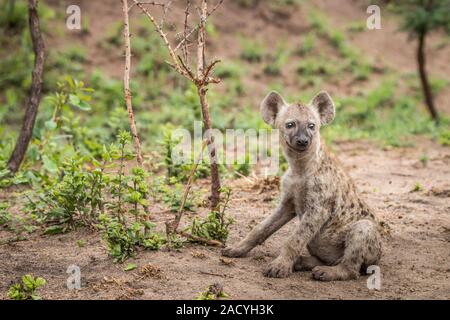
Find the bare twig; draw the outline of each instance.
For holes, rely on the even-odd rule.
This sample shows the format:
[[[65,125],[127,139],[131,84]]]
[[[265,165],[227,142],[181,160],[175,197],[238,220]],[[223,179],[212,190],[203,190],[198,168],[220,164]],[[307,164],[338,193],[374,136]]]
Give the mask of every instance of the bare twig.
[[[149,5],[160,6],[164,8],[166,5],[166,3],[164,3],[153,1],[139,1],[140,4],[145,5]],[[128,9],[128,11],[132,9],[136,4],[137,3],[133,3]]]
[[[139,166],[143,168],[143,158],[141,148],[141,143],[138,135],[132,103],[132,94],[130,88],[131,57],[131,46],[130,37],[128,9],[128,5],[127,0],[122,0],[123,8],[124,30],[125,54],[124,84],[124,92],[126,105],[129,117],[130,128],[133,137],[136,154],[136,158]],[[148,218],[150,214],[150,210],[148,205],[145,205],[144,208]],[[143,198],[147,199],[146,194]]]
[[[135,149],[136,153],[137,161],[141,167],[143,164],[143,160],[140,140],[138,136],[132,104],[132,94],[130,88],[130,80],[131,58],[131,52],[130,35],[129,26],[128,7],[127,0],[122,0],[123,8],[124,30],[125,52],[125,58],[124,81],[124,88],[125,100],[128,113],[131,132],[134,140]]]
[[[140,8],[143,13],[147,15],[147,16],[150,20],[163,41],[168,50],[172,60],[171,64],[176,70],[178,72],[182,75],[188,77],[190,80],[189,76],[186,71],[182,69],[178,61],[177,57],[170,44],[166,35],[161,27],[156,21],[154,17],[151,14],[144,6],[144,5],[137,1],[138,0],[133,0],[136,5]]]
[[[163,7],[163,15],[161,19],[160,25],[160,29],[163,29],[164,28],[164,24],[166,16],[171,4],[172,4],[172,1],[170,1],[164,6]]]
[[[184,39],[187,39],[188,20],[190,12],[190,0],[187,0],[186,3],[185,16],[183,32]],[[187,63],[188,61],[188,41],[186,40],[184,43],[183,48],[183,53],[184,59]]]
[[[200,28],[200,24],[198,24],[187,33],[184,37],[178,44],[174,49],[175,54],[188,40],[191,35]],[[220,0],[214,7],[211,11],[206,13],[205,24],[210,15],[211,16],[216,10],[217,10],[224,1],[225,0]]]
[[[203,152],[207,143],[205,140],[202,144],[201,150],[191,170],[185,189],[181,200],[179,209],[176,214],[174,220],[166,223],[166,231],[168,235],[177,231],[183,212],[186,201],[190,190],[196,170],[199,164],[202,159]]]

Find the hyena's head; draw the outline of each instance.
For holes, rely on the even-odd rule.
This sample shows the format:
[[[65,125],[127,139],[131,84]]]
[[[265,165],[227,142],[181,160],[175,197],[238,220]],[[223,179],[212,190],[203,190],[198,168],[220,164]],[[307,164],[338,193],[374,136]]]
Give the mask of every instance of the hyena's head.
[[[333,120],[335,113],[335,109],[334,104],[329,94],[323,91],[319,93],[313,98],[309,104],[296,103],[292,104],[287,103],[276,91],[271,91],[264,99],[261,104],[261,113],[265,122],[274,128],[279,129],[280,135],[280,141],[287,155],[294,155],[298,154],[303,156],[315,151],[320,144],[320,127],[329,123]]]

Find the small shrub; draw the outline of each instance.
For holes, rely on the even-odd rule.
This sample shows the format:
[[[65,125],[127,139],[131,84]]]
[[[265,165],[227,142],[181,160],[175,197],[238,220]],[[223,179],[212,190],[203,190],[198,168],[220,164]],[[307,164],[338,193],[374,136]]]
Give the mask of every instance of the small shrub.
[[[221,192],[225,194],[221,199],[221,204],[220,202],[219,207],[207,214],[207,217],[204,219],[194,218],[189,228],[192,234],[196,236],[208,239],[221,241],[224,242],[227,240],[229,233],[229,227],[234,221],[232,218],[228,217],[225,213],[231,194],[231,190],[225,187],[221,189]]]
[[[417,181],[411,191],[412,192],[418,192],[423,190],[423,189],[422,185],[418,182]]]
[[[223,289],[222,285],[218,283],[213,283],[215,284],[210,285],[205,291],[199,294],[196,298],[196,300],[216,300],[222,298],[228,298],[229,296]]]
[[[33,276],[29,275],[24,275],[19,283],[12,285],[9,289],[7,294],[9,299],[16,300],[41,300],[40,296],[36,294],[36,290],[46,284],[46,279],[39,277],[34,278]]]

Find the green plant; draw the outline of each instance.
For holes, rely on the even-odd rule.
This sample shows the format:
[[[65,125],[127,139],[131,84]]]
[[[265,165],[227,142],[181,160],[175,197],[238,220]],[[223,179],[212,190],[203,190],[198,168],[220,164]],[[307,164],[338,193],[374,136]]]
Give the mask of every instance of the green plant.
[[[439,136],[439,142],[443,145],[450,146],[450,130],[445,130],[447,131],[443,131]]]
[[[215,284],[210,285],[207,289],[199,294],[196,298],[196,300],[216,300],[222,298],[228,298],[229,296],[223,289],[222,285],[218,283],[213,283]]]
[[[186,242],[186,239],[178,235],[178,234],[173,233],[169,235],[169,237],[167,243],[170,249],[179,249],[183,247],[185,242]]]
[[[419,159],[423,167],[426,167],[429,161],[429,158],[427,154],[423,154]]]
[[[167,241],[163,236],[158,233],[153,233],[149,235],[142,241],[142,245],[145,249],[154,250],[159,250],[163,245],[167,243]]]
[[[184,188],[182,184],[178,182],[176,178],[170,178],[168,184],[163,181],[166,179],[162,179],[157,177],[153,181],[152,189],[155,198],[169,205],[170,210],[173,212],[177,212],[181,203],[181,196],[184,192]],[[192,197],[188,197],[184,205],[183,209],[189,211],[193,211],[194,205]]]
[[[12,219],[12,217],[8,210],[9,206],[9,204],[5,202],[0,202],[0,226],[2,226],[6,225],[10,223]]]
[[[249,39],[242,39],[241,41],[241,45],[242,49],[240,57],[245,60],[249,62],[261,62],[263,58],[265,53],[265,49],[261,42]]]
[[[41,300],[40,296],[36,294],[36,290],[45,285],[47,281],[43,278],[39,277],[34,278],[33,276],[27,274],[22,277],[20,282],[11,286],[9,289],[7,294],[9,299],[16,300]]]
[[[229,232],[229,226],[235,221],[226,215],[225,210],[227,209],[228,203],[230,199],[231,193],[230,189],[222,186],[221,192],[225,194],[222,198],[221,202],[218,207],[207,214],[206,218],[202,219],[196,218],[193,219],[191,224],[188,228],[193,235],[207,239],[216,240],[224,242],[227,240]]]
[[[416,182],[414,186],[411,190],[411,192],[418,192],[423,190],[423,189],[422,185],[418,182]]]
[[[113,257],[115,262],[122,262],[134,255],[139,238],[136,233],[138,232],[139,224],[135,224],[130,228],[126,227],[124,223],[120,221],[117,217],[112,218],[105,214],[101,214],[99,227],[103,235],[103,237],[106,241],[109,254]]]
[[[311,53],[314,49],[316,45],[317,37],[315,32],[309,32],[302,40],[302,41],[299,48],[298,47],[297,53],[301,55],[305,55]]]
[[[251,172],[251,167],[249,154],[247,153],[243,162],[239,164],[237,160],[235,160],[235,162],[233,165],[233,170],[236,176],[248,176]]]
[[[290,55],[290,51],[283,45],[279,45],[276,52],[274,55],[271,55],[269,61],[263,70],[265,74],[274,76],[282,74],[281,73],[281,71],[283,67],[286,63]]]

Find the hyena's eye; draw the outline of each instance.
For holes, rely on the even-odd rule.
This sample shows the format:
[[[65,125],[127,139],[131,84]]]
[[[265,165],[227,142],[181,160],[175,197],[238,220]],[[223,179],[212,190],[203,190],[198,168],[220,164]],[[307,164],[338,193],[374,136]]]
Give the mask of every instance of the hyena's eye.
[[[314,129],[315,128],[315,124],[313,123],[309,123],[308,126],[309,129]]]
[[[290,122],[286,123],[285,127],[288,129],[290,129],[294,127],[295,127],[295,122]]]

